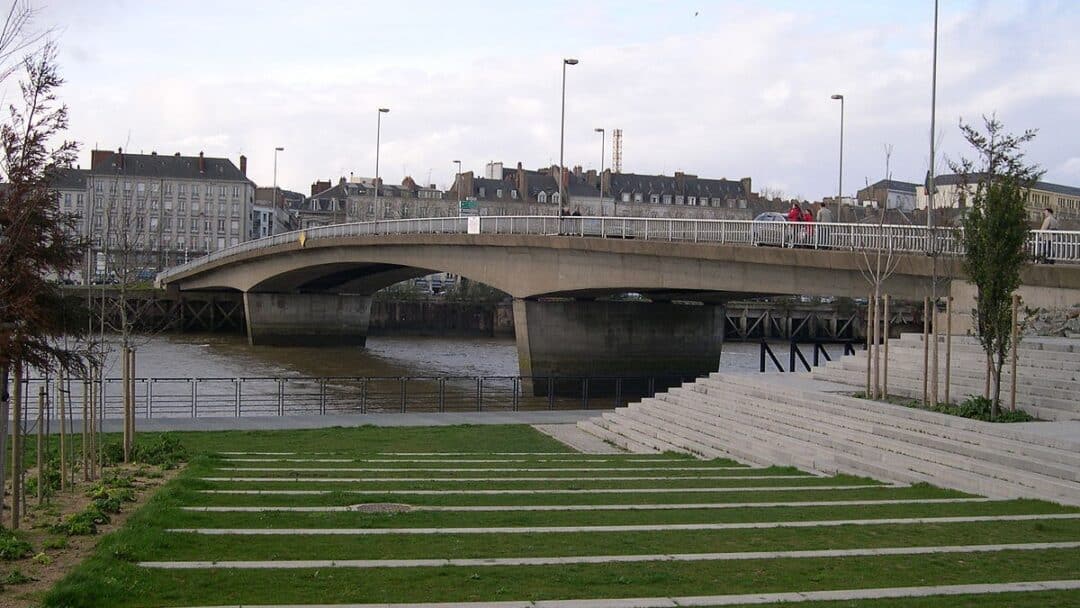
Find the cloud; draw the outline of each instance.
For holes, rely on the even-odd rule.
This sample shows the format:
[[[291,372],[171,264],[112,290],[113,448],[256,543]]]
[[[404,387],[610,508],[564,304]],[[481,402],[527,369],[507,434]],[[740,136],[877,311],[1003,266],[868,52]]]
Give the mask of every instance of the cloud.
[[[489,159],[536,168],[558,160],[562,57],[577,56],[582,63],[567,70],[566,163],[599,165],[599,127],[624,129],[624,170],[645,173],[684,171],[712,177],[753,177],[756,184],[777,184],[811,198],[835,193],[840,111],[830,94],[845,94],[845,190],[850,193],[884,175],[883,143],[893,143],[892,172],[897,179],[920,181],[927,166],[930,99],[930,24],[927,16],[877,17],[869,5],[854,4],[858,19],[838,20],[810,2],[783,11],[768,5],[718,5],[691,22],[686,11],[659,17],[645,6],[591,5],[590,25],[562,26],[538,7],[507,7],[495,14],[472,11],[449,12],[415,22],[373,14],[358,28],[333,32],[333,20],[265,11],[251,28],[229,28],[225,22],[203,33],[194,19],[170,23],[148,8],[119,18],[114,14],[65,31],[72,49],[68,86],[61,92],[72,113],[72,136],[112,149],[130,139],[132,149],[250,157],[250,174],[262,184],[271,181],[273,148],[280,145],[278,183],[302,191],[315,179],[374,172],[376,107],[391,107],[382,124],[381,171],[387,180],[399,181],[406,172],[447,185],[455,170],[452,159],[478,172]],[[1074,117],[1080,94],[1080,41],[1073,35],[1080,18],[1072,4],[984,2],[943,9],[939,70],[938,125],[944,134],[942,154],[963,154],[956,121],[996,110],[1011,130],[1041,127],[1031,159],[1055,170],[1047,178],[1078,179],[1080,161],[1067,155],[1080,134]],[[276,19],[289,21],[270,43],[254,31],[272,26]],[[135,43],[116,53],[116,29],[134,31]],[[561,21],[575,13],[560,4]],[[310,12],[334,10],[320,2]]]

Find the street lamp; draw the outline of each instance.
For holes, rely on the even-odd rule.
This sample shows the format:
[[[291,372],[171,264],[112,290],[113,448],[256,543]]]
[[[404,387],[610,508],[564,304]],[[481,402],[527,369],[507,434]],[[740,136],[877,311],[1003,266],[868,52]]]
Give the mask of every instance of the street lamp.
[[[457,167],[457,173],[455,182],[459,204],[462,199],[461,183],[462,165],[460,160],[454,160],[451,162],[456,163]]]
[[[380,185],[379,176],[379,161],[381,130],[381,115],[389,112],[389,108],[378,108],[377,117],[377,130],[376,153],[375,178],[374,181],[374,199],[375,213],[378,214],[378,201]]]
[[[595,128],[594,131],[601,134],[601,156],[600,171],[598,176],[599,180],[600,206],[600,213],[602,217],[604,215],[603,192],[604,155],[605,137],[605,128]]]
[[[274,148],[273,182],[273,196],[272,207],[277,207],[277,162],[278,152],[284,151],[284,147],[279,147]]]
[[[579,61],[573,58],[563,58],[562,75],[562,98],[561,111],[559,173],[559,199],[560,211],[565,202],[564,175],[564,150],[565,128],[565,109],[566,75],[566,66],[578,65]]]
[[[839,164],[838,194],[837,197],[837,216],[835,221],[840,221],[842,194],[843,164],[844,122],[844,96],[841,94],[832,94],[831,99],[840,101],[841,112],[840,129]]]

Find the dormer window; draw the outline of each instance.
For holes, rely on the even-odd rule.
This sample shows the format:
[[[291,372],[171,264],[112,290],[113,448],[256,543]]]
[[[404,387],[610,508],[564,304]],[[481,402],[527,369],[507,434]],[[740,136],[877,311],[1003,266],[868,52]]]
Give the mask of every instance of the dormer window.
[[[634,193],[634,202],[639,203],[643,202],[643,194],[639,192],[635,192],[637,193]]]
[[[503,189],[499,188],[501,189],[497,189],[496,193],[496,197],[501,199],[502,197],[503,199]]]
[[[512,189],[511,192],[511,198],[515,200],[517,200],[519,196],[518,193],[517,189]]]
[[[688,204],[692,206],[696,206],[697,204],[697,197],[691,196],[692,197],[688,197]]]
[[[480,198],[482,198],[486,196],[486,188],[484,187],[479,187],[478,194]]]
[[[650,203],[655,204],[659,204],[660,202],[660,196],[656,194],[651,194],[650,197]]]
[[[631,199],[631,196],[629,192],[623,192],[621,195],[621,201],[625,203],[629,203]]]
[[[684,203],[684,196],[680,195],[676,195],[675,200],[676,204],[681,205],[685,204]]]
[[[547,196],[545,192],[542,191],[537,194],[537,199],[539,203],[546,203],[547,201]]]

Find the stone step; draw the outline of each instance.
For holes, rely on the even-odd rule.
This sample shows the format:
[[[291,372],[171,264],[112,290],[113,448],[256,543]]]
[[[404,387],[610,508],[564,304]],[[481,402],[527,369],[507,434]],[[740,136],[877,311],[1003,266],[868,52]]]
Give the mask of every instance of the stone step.
[[[1067,338],[1055,337],[1023,336],[1020,342],[1020,350],[1039,350],[1049,352],[1080,353],[1080,340]],[[974,336],[954,335],[952,339],[953,345],[968,346],[978,348],[980,347],[978,340]],[[899,338],[892,341],[922,344],[923,340],[922,332],[905,332]],[[943,343],[945,336],[939,336],[938,340]]]
[[[810,421],[819,429],[827,425],[842,432],[854,434],[854,438],[862,440],[861,435],[872,435],[895,441],[901,449],[906,445],[914,446],[917,452],[905,451],[909,456],[925,459],[934,452],[957,455],[966,460],[961,464],[965,470],[993,478],[1040,488],[1055,494],[1075,492],[1080,499],[1080,485],[1077,481],[1077,470],[1046,462],[1026,461],[1010,456],[1004,456],[992,450],[960,441],[949,441],[878,422],[870,422],[842,414],[838,415],[799,403],[790,405],[782,404],[776,407],[768,401],[768,395],[748,393],[731,396],[725,403],[732,405],[744,404],[757,410],[768,408],[773,412],[773,417],[790,416]],[[937,458],[936,462],[950,466],[958,459],[949,457],[945,459]],[[793,424],[800,422],[788,417],[787,422]],[[1066,482],[1061,488],[1059,482]]]
[[[966,429],[947,426],[908,416],[906,411],[883,412],[852,406],[848,399],[836,399],[834,395],[818,393],[814,395],[813,407],[834,416],[848,417],[882,430],[896,429],[912,442],[942,449],[956,449],[967,455],[983,458],[1008,466],[1074,481],[1080,481],[1080,454],[1071,451],[1033,445],[1013,439],[986,435]],[[703,379],[692,388],[697,390],[720,386],[711,379]],[[775,395],[775,388],[768,389]],[[741,389],[745,392],[753,389]]]
[[[579,428],[587,432],[591,432],[599,437],[633,453],[655,453],[656,450],[646,445],[633,440],[614,429],[609,425],[608,421],[598,416],[590,419],[579,424]]]
[[[1068,399],[1072,396],[1080,393],[1080,381],[1075,381],[1070,378],[1051,376],[1034,377],[1020,371],[1018,375],[1017,391],[1021,393],[1058,399]],[[923,375],[921,359],[916,366],[903,361],[897,361],[890,356],[888,371],[890,380],[895,376],[915,377],[921,381]],[[985,371],[954,366],[950,375],[950,383],[955,384],[963,382],[968,384],[985,382]],[[862,372],[865,376],[867,360],[863,358],[855,359],[850,358],[828,364],[826,368],[836,368]],[[1002,371],[1003,388],[1011,387],[1012,375]],[[939,382],[943,382],[944,372],[943,367],[939,374]]]
[[[1026,431],[1023,426],[1007,424],[996,424],[886,403],[861,399],[845,394],[820,390],[813,386],[813,379],[807,375],[802,378],[809,381],[799,386],[784,385],[756,375],[746,374],[734,374],[715,372],[708,379],[755,388],[766,387],[780,394],[789,394],[801,397],[812,397],[818,402],[830,402],[850,408],[875,412],[903,419],[908,419],[924,428],[943,427],[947,437],[956,431],[967,431],[983,436],[982,440],[995,449],[1006,447],[992,442],[996,439],[1008,440],[1024,454],[1029,447],[1047,451],[1046,454],[1056,454],[1058,458],[1067,458],[1059,462],[1077,465],[1080,461],[1080,438],[1071,439],[1063,436],[1049,436]]]
[[[641,432],[632,425],[609,412],[605,412],[596,423],[604,426],[609,430],[618,434],[639,446],[642,452],[648,452],[659,453],[670,449],[675,451],[675,447],[658,440],[647,432]]]
[[[1057,378],[1075,382],[1080,378],[1080,355],[1072,355],[1078,361],[1046,361],[1035,356],[1031,357],[1021,357],[1017,362],[1018,373],[1023,377],[1028,376],[1042,378]],[[909,366],[922,370],[923,354],[921,349],[894,348],[890,345],[889,354],[890,366],[897,365]],[[958,355],[954,351],[951,361],[954,370],[959,369],[982,373],[985,369],[985,358],[981,355],[964,354]],[[825,364],[827,365],[841,361],[850,361],[855,360],[865,362],[867,358],[867,351],[856,351],[856,355],[850,355]],[[939,352],[939,368],[944,369],[945,357],[943,352]],[[1003,373],[1011,373],[1011,362],[1008,359],[1003,367]]]
[[[779,401],[765,389],[759,394],[705,387],[704,400],[718,409],[736,412],[753,419],[755,424],[774,429],[783,428],[786,432],[827,449],[876,462],[889,463],[897,475],[907,469],[928,476],[931,482],[993,496],[1035,496],[1051,500],[1080,502],[1080,484],[1070,483],[1048,476],[986,462],[951,451],[933,448],[908,442],[900,432],[882,432],[888,428],[877,429],[850,418],[832,415],[810,407],[796,407],[792,404]],[[683,402],[692,408],[696,404]]]
[[[655,406],[638,403],[618,410],[618,415],[637,421],[642,424],[652,425],[658,429],[663,429],[667,434],[666,439],[673,444],[678,445],[701,457],[708,459],[715,458],[727,458],[751,465],[762,465],[767,463],[758,460],[750,453],[717,444],[712,437],[694,430],[670,424],[666,418],[650,413],[649,408]]]
[[[835,472],[834,468],[813,460],[816,451],[810,446],[800,446],[775,435],[767,430],[758,428],[744,428],[737,431],[730,427],[717,425],[714,417],[684,408],[670,401],[655,400],[649,403],[633,404],[628,410],[642,412],[661,420],[666,429],[673,433],[692,438],[715,449],[723,450],[753,464],[794,466],[803,470],[827,473]]]
[[[1080,405],[1075,401],[1026,396],[1018,390],[1018,407],[1039,419],[1051,421],[1080,419]],[[849,385],[856,389],[865,388],[865,371],[858,371],[839,368],[828,368],[815,373],[814,378]],[[890,368],[888,387],[890,394],[918,399],[922,398],[922,380],[895,376]],[[983,385],[960,382],[951,382],[950,394],[954,402],[959,401],[970,395],[978,395],[983,393]],[[1007,387],[1003,387],[1003,397],[1007,398]],[[943,390],[939,383],[939,391]]]

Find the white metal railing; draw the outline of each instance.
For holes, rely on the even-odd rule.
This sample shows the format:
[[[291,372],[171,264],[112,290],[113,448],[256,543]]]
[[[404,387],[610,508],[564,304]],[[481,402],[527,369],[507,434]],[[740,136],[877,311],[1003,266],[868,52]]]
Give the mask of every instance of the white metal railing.
[[[157,279],[159,284],[168,282],[169,278],[204,264],[246,252],[297,242],[301,237],[313,241],[371,235],[414,234],[492,234],[614,238],[722,244],[792,247],[862,251],[888,251],[900,253],[927,253],[934,250],[945,255],[958,255],[964,253],[957,228],[928,228],[923,226],[826,223],[759,222],[748,220],[724,220],[538,216],[486,216],[473,218],[462,217],[426,218],[346,223],[295,231],[245,242],[222,249],[160,273]],[[1080,262],[1080,231],[1031,231],[1026,251],[1034,258],[1062,262]]]

